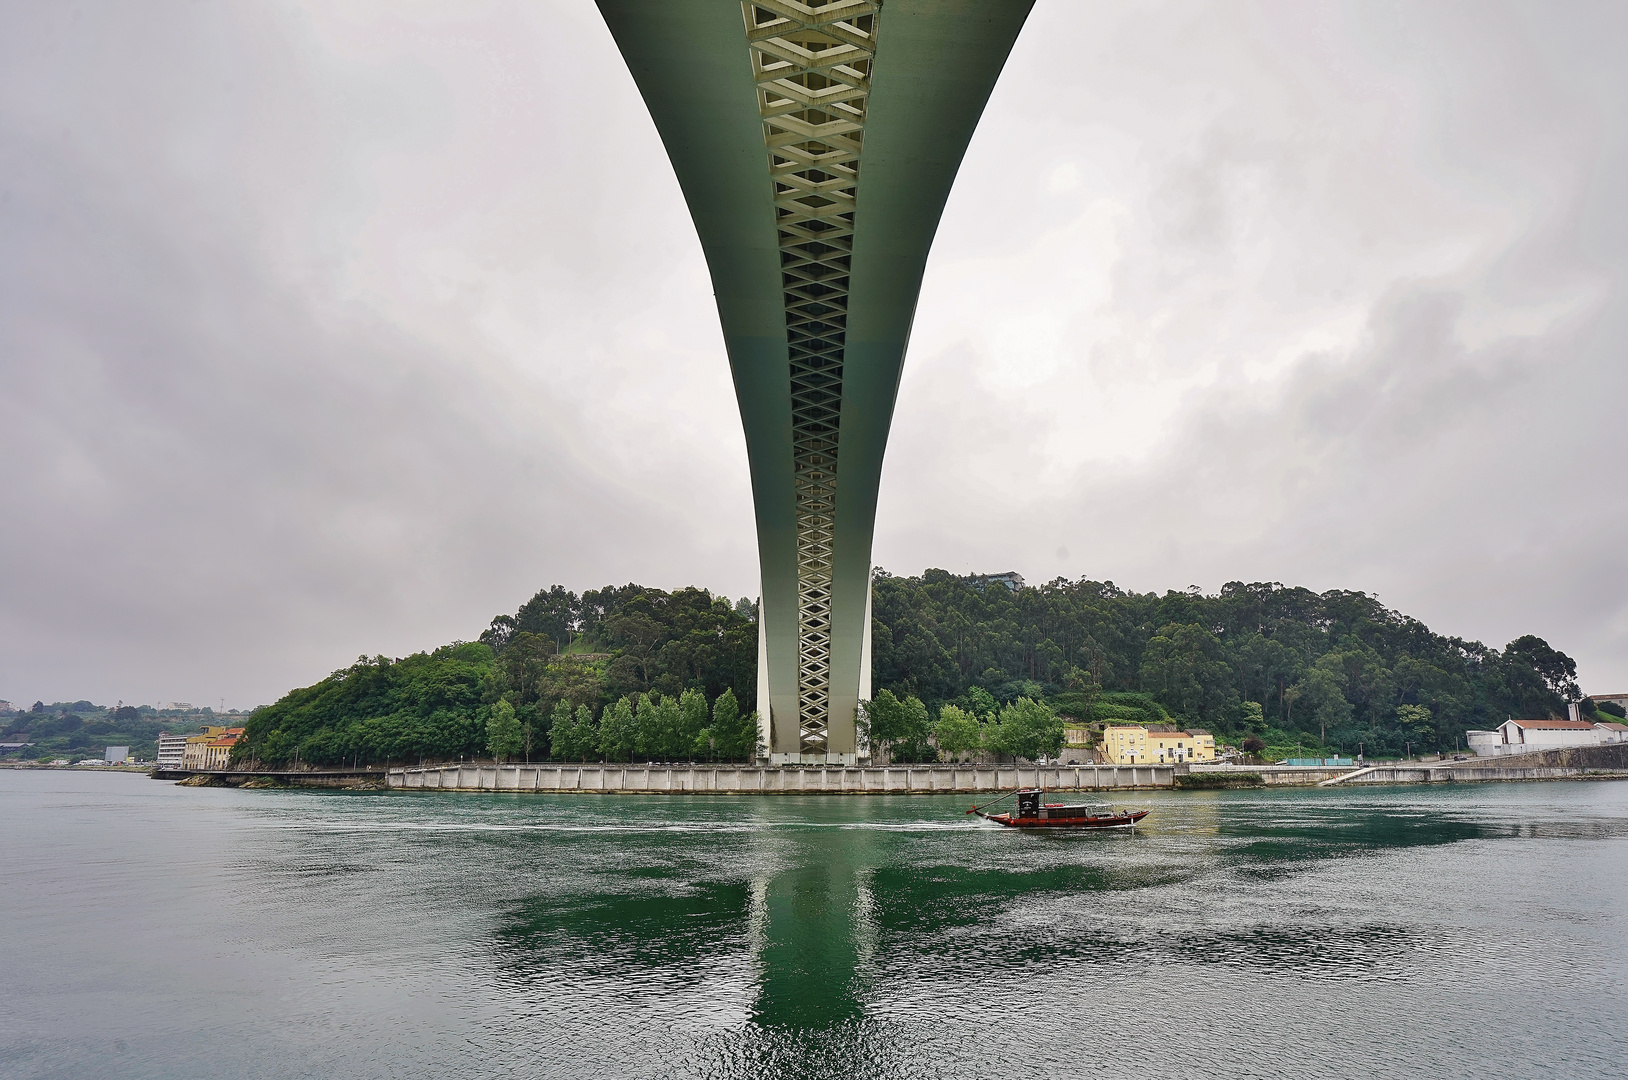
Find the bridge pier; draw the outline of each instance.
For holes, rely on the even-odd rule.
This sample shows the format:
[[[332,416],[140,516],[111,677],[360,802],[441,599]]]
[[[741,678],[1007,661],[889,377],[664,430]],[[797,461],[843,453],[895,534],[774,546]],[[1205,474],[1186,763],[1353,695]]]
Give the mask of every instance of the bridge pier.
[[[882,461],[925,261],[960,160],[1033,0],[801,0],[682,2],[678,0],[598,0],[601,12],[650,111],[682,188],[707,259],[745,433],[755,506],[761,574],[758,708],[763,748],[772,764],[854,765],[867,752],[855,722],[858,704],[869,697],[871,543]]]

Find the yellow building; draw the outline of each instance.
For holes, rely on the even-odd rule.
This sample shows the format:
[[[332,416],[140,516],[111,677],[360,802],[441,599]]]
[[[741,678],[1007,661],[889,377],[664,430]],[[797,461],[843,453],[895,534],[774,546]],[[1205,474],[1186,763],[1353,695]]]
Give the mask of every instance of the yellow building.
[[[1215,760],[1215,745],[1213,736],[1207,733],[1191,733],[1176,731],[1151,731],[1141,726],[1112,726],[1105,730],[1102,743],[1102,754],[1106,764],[1164,764],[1182,762],[1206,762]]]
[[[244,732],[242,727],[232,728],[210,726],[201,734],[188,737],[182,757],[181,768],[189,770],[217,770],[225,768],[232,748]]]

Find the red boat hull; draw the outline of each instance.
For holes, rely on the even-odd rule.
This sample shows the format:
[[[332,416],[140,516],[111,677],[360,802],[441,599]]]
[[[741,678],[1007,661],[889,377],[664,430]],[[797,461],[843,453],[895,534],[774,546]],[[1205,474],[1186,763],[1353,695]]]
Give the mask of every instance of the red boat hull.
[[[1131,828],[1149,813],[1146,809],[1124,814],[1077,817],[1054,817],[1050,816],[1018,817],[1008,813],[990,815],[979,812],[979,816],[1006,827],[1043,829],[1048,828],[1079,829]]]

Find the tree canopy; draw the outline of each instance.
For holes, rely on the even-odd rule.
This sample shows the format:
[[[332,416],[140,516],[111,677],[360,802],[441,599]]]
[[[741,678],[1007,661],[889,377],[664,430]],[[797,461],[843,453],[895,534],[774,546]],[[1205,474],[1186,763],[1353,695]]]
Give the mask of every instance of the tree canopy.
[[[1276,583],[1229,582],[1212,596],[1194,590],[1138,594],[1105,582],[1059,578],[1038,587],[1009,588],[998,581],[931,570],[913,578],[877,572],[874,588],[873,684],[901,696],[917,695],[933,713],[949,702],[983,717],[991,710],[979,699],[1045,701],[1061,714],[1081,720],[1208,727],[1218,732],[1301,731],[1346,750],[1400,751],[1407,741],[1451,747],[1466,728],[1491,728],[1509,716],[1559,715],[1578,696],[1575,662],[1536,636],[1522,636],[1501,651],[1475,641],[1443,636],[1364,593],[1339,590],[1320,593]],[[1398,716],[1402,704],[1429,710],[1430,732],[1421,736],[1417,713]]]
[[[1578,694],[1575,662],[1540,638],[1526,634],[1500,649],[1437,633],[1364,593],[1335,590],[1321,594],[1276,583],[1229,583],[1211,596],[1197,590],[1134,594],[1105,581],[1057,579],[1037,587],[1010,588],[999,580],[930,570],[917,577],[874,576],[873,683],[877,691],[861,719],[874,746],[898,761],[934,760],[978,748],[1023,756],[1056,754],[1062,720],[1207,728],[1219,734],[1294,739],[1373,754],[1425,746],[1452,747],[1466,728],[1492,728],[1508,716],[1559,715]],[[237,756],[272,763],[398,762],[503,753],[581,760],[749,759],[757,750],[756,687],[757,607],[691,587],[670,592],[630,585],[576,593],[554,585],[489,624],[476,643],[457,643],[402,659],[366,658],[253,714]],[[11,729],[79,723],[20,713]],[[491,725],[500,702],[512,710],[521,748],[506,717]]]

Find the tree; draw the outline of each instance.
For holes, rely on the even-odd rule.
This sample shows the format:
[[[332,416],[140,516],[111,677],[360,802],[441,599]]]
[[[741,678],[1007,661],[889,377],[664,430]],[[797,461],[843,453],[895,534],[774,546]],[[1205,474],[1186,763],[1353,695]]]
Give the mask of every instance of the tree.
[[[1185,716],[1210,720],[1217,719],[1235,696],[1233,672],[1226,662],[1220,641],[1202,626],[1195,624],[1167,624],[1147,643],[1140,672],[1143,688],[1154,695],[1161,703]]]
[[[1435,742],[1437,737],[1437,729],[1429,708],[1415,705],[1401,705],[1395,709],[1398,723],[1409,742],[1418,744]]]
[[[998,703],[992,694],[982,686],[974,685],[968,688],[966,695],[970,703],[970,711],[979,718],[986,721],[993,718],[998,708]]]
[[[715,753],[719,756],[734,759],[750,759],[756,756],[759,748],[758,716],[755,711],[743,714],[732,689],[726,689],[713,704],[710,732]]]
[[[707,733],[712,754],[727,757],[745,756],[739,735],[739,706],[732,689],[721,694],[713,705],[711,720]]]
[[[625,696],[617,701],[614,706],[608,706],[600,720],[599,749],[608,761],[629,761],[638,739],[639,730],[631,701]]]
[[[502,653],[515,631],[515,618],[505,615],[501,615],[494,617],[487,630],[483,631],[479,637],[480,642],[487,645],[493,649],[495,653]]]
[[[567,732],[575,722],[574,713],[568,701],[562,699],[556,702],[552,715],[549,730],[550,739],[551,743],[557,741],[562,733]],[[591,710],[588,715],[590,726],[592,721]],[[529,755],[532,746],[528,745],[527,751]]]
[[[542,682],[548,666],[556,651],[554,641],[548,637],[525,631],[514,633],[508,640],[499,662],[505,690],[522,706],[539,700]]]
[[[591,709],[586,705],[580,705],[566,724],[556,723],[551,733],[554,755],[564,760],[584,760],[599,753],[599,732]]]
[[[994,752],[1034,761],[1044,757],[1055,757],[1061,750],[1066,737],[1062,720],[1047,706],[1027,698],[1020,698],[1017,702],[1002,709],[995,723],[985,730],[985,746]]]
[[[564,699],[573,706],[600,702],[604,690],[602,677],[595,668],[571,658],[557,659],[544,664],[537,678],[536,691],[538,699],[543,701]]]
[[[1544,639],[1533,635],[1525,635],[1506,645],[1506,658],[1513,662],[1527,665],[1539,674],[1550,692],[1569,702],[1577,700],[1582,696],[1576,681],[1576,663],[1569,656],[1552,648]]]
[[[979,749],[982,744],[982,728],[975,717],[951,703],[941,709],[939,720],[934,729],[934,738],[941,752],[950,756],[952,760],[960,760],[965,753]]]
[[[682,717],[678,699],[653,693],[640,696],[637,709],[635,751],[651,759],[672,760],[683,755],[684,749],[683,733],[681,729]]]
[[[1310,721],[1319,725],[1324,730],[1348,725],[1352,718],[1352,707],[1343,694],[1346,680],[1338,654],[1329,654],[1315,664],[1297,686],[1299,700],[1304,701],[1311,710]]]
[[[487,723],[487,748],[499,764],[520,752],[525,743],[524,736],[513,706],[505,699],[501,699],[492,706]]]
[[[935,760],[937,755],[928,741],[930,723],[925,704],[913,695],[902,700],[891,691],[884,689],[869,702],[862,703],[863,721],[874,745],[879,745],[891,760],[910,761]]]
[[[577,596],[558,584],[548,589],[541,590],[519,608],[513,623],[517,632],[538,634],[555,641],[568,643],[579,619],[580,601]]]
[[[684,691],[678,702],[679,719],[674,757],[711,755],[711,733],[702,734],[708,729],[709,709],[704,693],[693,688]]]

